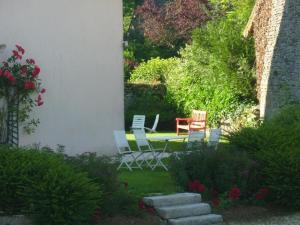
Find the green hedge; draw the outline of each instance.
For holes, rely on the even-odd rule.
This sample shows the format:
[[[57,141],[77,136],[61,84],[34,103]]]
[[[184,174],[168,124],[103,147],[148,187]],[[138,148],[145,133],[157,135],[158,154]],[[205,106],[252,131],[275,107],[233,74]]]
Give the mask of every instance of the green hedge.
[[[76,171],[70,166],[66,164],[62,156],[49,152],[35,150],[16,148],[10,148],[6,146],[0,146],[0,211],[9,214],[25,213],[33,217],[36,224],[53,225],[85,225],[89,222],[99,203],[102,193],[98,185],[95,184],[83,173]]]
[[[270,188],[272,200],[277,203],[290,207],[295,207],[300,208],[300,106],[288,106],[270,120],[264,122],[263,125],[256,129],[252,128],[244,129],[231,135],[229,139],[233,148],[240,151],[245,151],[261,164],[263,167],[261,173],[264,178],[264,184]]]

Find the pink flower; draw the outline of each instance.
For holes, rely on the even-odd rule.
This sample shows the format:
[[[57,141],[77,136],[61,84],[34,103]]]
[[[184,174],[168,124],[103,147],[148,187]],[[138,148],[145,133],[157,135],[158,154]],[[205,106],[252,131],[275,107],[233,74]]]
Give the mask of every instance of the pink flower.
[[[24,86],[24,87],[26,90],[35,89],[35,83],[33,81],[27,80],[29,81],[25,81]]]
[[[35,60],[33,59],[28,59],[25,61],[29,64],[35,64]]]
[[[241,194],[241,192],[239,188],[235,187],[231,189],[228,193],[228,198],[232,199],[230,200],[235,200],[239,199],[239,198]]]
[[[3,71],[0,67],[0,76],[2,76],[3,75]]]
[[[16,45],[17,50],[23,55],[25,52],[24,47],[23,49],[20,45]]]
[[[36,65],[32,72],[32,77],[37,77],[40,72],[40,67]]]
[[[46,90],[47,89],[43,88],[40,93],[44,94],[46,91]],[[128,186],[128,183],[127,184]]]

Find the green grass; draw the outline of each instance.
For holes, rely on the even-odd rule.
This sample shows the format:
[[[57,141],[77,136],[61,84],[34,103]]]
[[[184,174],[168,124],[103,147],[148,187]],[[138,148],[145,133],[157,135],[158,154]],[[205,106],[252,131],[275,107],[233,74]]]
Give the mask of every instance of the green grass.
[[[177,192],[181,190],[174,182],[168,172],[161,169],[157,169],[153,171],[144,169],[145,170],[135,170],[131,172],[125,169],[120,171],[120,178],[122,182],[127,182],[129,191],[137,196],[141,197],[149,195],[149,194],[158,193],[168,194]]]

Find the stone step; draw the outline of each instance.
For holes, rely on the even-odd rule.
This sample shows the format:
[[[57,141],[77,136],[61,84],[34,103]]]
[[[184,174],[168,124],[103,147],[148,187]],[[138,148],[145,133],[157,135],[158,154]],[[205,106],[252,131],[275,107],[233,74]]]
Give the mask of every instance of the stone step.
[[[156,208],[167,206],[184,205],[189,204],[200,203],[201,201],[201,195],[196,193],[178,193],[176,194],[175,194],[160,196],[144,197],[143,201],[144,199],[145,204]]]
[[[156,209],[158,215],[164,219],[171,219],[183,217],[196,216],[205,215],[211,213],[211,208],[209,204],[205,203],[197,203],[195,204],[181,205],[171,206],[161,207]]]
[[[191,217],[186,217],[174,219],[170,219],[169,222],[170,225],[207,225],[212,224],[221,223],[223,220],[221,215],[210,214],[208,215],[197,216]]]

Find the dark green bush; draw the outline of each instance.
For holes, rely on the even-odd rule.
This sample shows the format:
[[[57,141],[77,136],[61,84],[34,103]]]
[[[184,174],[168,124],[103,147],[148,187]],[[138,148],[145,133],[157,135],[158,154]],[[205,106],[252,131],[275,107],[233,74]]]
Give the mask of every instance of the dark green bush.
[[[254,161],[250,159],[246,153],[236,152],[226,149],[216,151],[212,149],[208,148],[200,151],[195,151],[194,153],[185,155],[179,160],[174,159],[171,164],[170,172],[175,181],[181,186],[186,189],[188,188],[188,183],[195,180],[198,180],[206,186],[208,190],[214,190],[221,194],[225,193],[234,187],[241,188],[242,196],[245,199],[252,197],[255,192],[260,188],[260,178],[258,174],[259,165]]]
[[[271,191],[271,199],[277,203],[287,206],[300,208],[300,106],[288,106],[270,120],[264,122],[259,128],[255,129],[247,128],[231,135],[229,139],[233,148],[242,151],[247,151],[252,158],[260,162],[262,166],[261,174],[264,178],[264,185],[269,187]]]
[[[73,168],[65,163],[62,156],[52,153],[35,150],[12,148],[1,146],[0,151],[0,210],[8,214],[24,213],[32,215],[37,224],[54,225],[84,225],[89,222],[98,205],[101,194],[99,187],[95,184],[83,173],[76,172]]]
[[[100,210],[102,214],[106,216],[123,215],[136,215],[138,211],[137,205],[137,201],[134,196],[127,192],[125,187],[123,183],[121,183],[118,176],[117,165],[112,162],[111,158],[104,156],[99,156],[95,153],[85,153],[74,157],[68,156],[66,158],[67,162],[80,171],[87,173],[87,176],[100,186],[103,191],[100,204]]]

